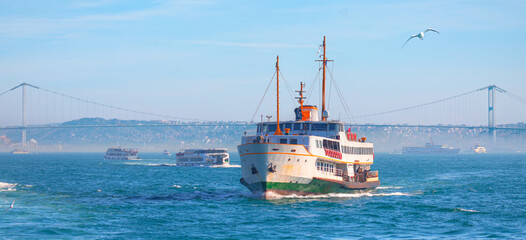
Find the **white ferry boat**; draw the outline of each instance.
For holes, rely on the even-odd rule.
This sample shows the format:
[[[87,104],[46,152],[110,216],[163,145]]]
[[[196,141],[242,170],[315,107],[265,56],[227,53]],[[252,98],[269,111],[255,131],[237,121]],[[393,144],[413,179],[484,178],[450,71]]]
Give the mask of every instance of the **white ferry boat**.
[[[328,112],[325,108],[325,69],[327,61],[325,53],[325,38],[324,36],[322,61],[323,69],[322,100],[322,110],[321,121],[319,119],[317,106],[304,105],[303,88],[305,84],[301,84],[298,100],[300,106],[295,109],[296,117],[295,121],[280,122],[279,115],[279,56],[277,60],[276,68],[277,84],[277,122],[262,122],[257,124],[257,133],[252,136],[243,136],[238,149],[241,161],[242,177],[239,181],[257,196],[264,198],[271,198],[272,193],[282,195],[303,195],[337,193],[346,193],[374,189],[380,185],[377,171],[370,171],[374,158],[373,143],[366,142],[366,137],[358,138],[356,133],[352,133],[349,128],[346,132],[343,122],[329,120]]]
[[[29,154],[29,151],[25,149],[14,149],[16,150],[12,150],[11,153],[14,154]]]
[[[218,166],[222,166],[229,165],[230,160],[228,152],[226,148],[212,148],[208,149],[183,149],[178,153],[176,155],[176,164],[179,166],[211,166],[215,165]]]
[[[167,156],[170,157],[172,155],[168,150],[164,150],[163,152],[163,156]]]
[[[138,149],[134,148],[126,148],[118,147],[116,148],[110,148],[106,151],[105,158],[105,159],[116,160],[141,160],[138,156]]]
[[[437,145],[432,142],[430,143],[426,143],[426,145],[424,146],[408,147],[403,147],[402,150],[402,154],[459,154],[460,150],[461,149],[457,148],[450,147],[446,145]]]
[[[478,144],[473,147],[472,148],[472,153],[486,153],[486,151],[485,147]]]

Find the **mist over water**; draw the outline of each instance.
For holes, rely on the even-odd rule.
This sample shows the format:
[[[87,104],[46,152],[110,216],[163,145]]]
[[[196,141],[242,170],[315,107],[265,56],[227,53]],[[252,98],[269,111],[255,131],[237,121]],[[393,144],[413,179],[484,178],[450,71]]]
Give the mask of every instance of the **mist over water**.
[[[526,154],[494,154],[439,156],[410,156],[393,154],[377,154],[373,169],[378,170],[382,185],[374,191],[348,194],[330,194],[310,197],[278,196],[269,200],[256,199],[240,182],[239,156],[231,152],[232,166],[227,168],[191,167],[176,167],[174,157],[164,158],[159,154],[142,154],[142,161],[112,161],[103,159],[103,155],[90,153],[56,154],[47,153],[24,155],[0,154],[0,212],[0,231],[5,238],[39,239],[46,238],[175,238],[179,239],[212,238],[313,238],[329,239],[367,237],[384,238],[520,238],[526,234],[526,191],[522,183],[526,172]],[[14,208],[4,211],[15,200]]]

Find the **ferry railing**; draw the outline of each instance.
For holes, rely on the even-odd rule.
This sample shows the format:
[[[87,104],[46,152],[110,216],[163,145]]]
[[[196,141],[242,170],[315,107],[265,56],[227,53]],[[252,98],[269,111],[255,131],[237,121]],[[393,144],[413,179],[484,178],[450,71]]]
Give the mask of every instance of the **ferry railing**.
[[[378,176],[378,171],[371,171],[367,172],[367,178],[377,178]]]

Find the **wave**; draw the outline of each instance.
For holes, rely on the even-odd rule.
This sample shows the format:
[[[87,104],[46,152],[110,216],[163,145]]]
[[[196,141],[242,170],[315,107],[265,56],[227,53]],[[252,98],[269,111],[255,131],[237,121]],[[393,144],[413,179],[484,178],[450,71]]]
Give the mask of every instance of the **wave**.
[[[124,164],[128,165],[147,166],[153,166],[157,167],[160,166],[171,167],[178,166],[177,164],[173,163],[149,163],[131,162],[125,162]],[[193,167],[202,167],[221,168],[239,168],[242,166],[238,165],[218,165],[208,166],[201,165]]]
[[[363,193],[332,193],[317,195],[306,195],[306,196],[291,194],[293,195],[282,195],[275,193],[270,192],[266,194],[268,199],[315,199],[338,198],[352,198],[369,197],[373,197],[396,196],[413,196],[422,193],[406,193],[402,192],[382,193],[367,192]]]
[[[455,208],[454,212],[460,211],[467,212],[472,212],[477,213],[480,211],[474,210],[465,209],[459,208]]]
[[[16,191],[15,187],[18,185],[15,183],[10,183],[0,182],[0,192],[7,191]]]
[[[0,192],[9,191],[16,191],[18,187],[19,188],[31,188],[34,186],[32,185],[24,185],[16,183],[10,183],[0,182]]]
[[[148,166],[168,166],[172,167],[173,166],[178,166],[174,163],[142,163],[126,162],[128,163],[123,163],[127,165],[131,165]]]
[[[380,186],[375,189],[400,189],[404,187],[399,186]]]

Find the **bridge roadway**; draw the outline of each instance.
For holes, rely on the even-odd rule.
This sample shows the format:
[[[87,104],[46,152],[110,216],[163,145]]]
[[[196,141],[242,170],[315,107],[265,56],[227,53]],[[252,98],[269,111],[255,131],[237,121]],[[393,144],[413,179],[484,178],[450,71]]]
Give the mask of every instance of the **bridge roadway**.
[[[26,129],[26,130],[33,129],[56,129],[93,128],[127,128],[150,127],[186,127],[193,126],[197,127],[216,126],[247,127],[255,127],[255,123],[228,123],[224,124],[206,123],[189,123],[187,124],[148,124],[126,125],[37,125],[22,127],[23,126],[1,127],[0,126],[0,130],[19,130]],[[462,128],[463,129],[490,129],[486,126],[476,126],[454,125],[408,125],[406,124],[402,125],[392,124],[347,124],[346,122],[345,127],[388,127],[411,128],[431,128],[454,129]],[[526,128],[495,127],[494,126],[493,130],[503,130],[526,131]]]

